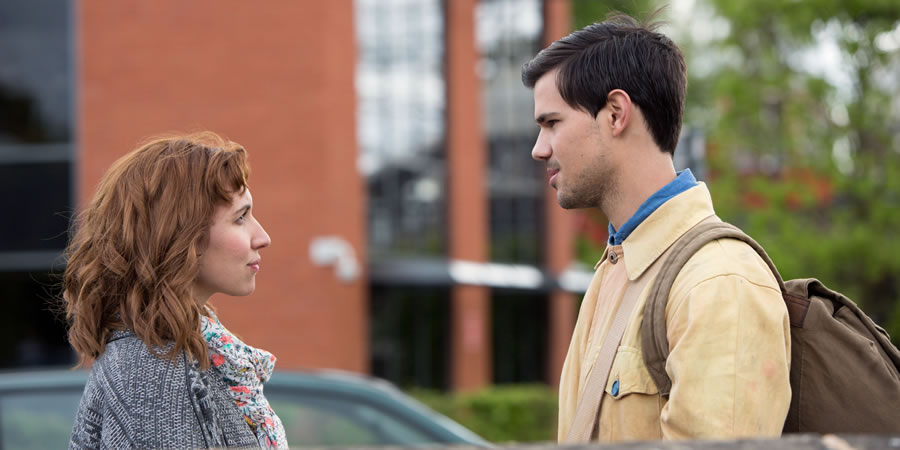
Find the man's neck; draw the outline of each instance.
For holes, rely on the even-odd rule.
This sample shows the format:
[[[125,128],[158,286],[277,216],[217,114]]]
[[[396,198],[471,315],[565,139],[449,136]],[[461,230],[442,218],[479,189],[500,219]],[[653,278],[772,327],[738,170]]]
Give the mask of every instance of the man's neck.
[[[615,197],[608,200],[601,208],[616,230],[620,229],[623,224],[636,213],[640,206],[651,196],[676,178],[676,173],[671,158],[664,154],[662,158],[654,157],[642,164],[624,167],[618,180],[619,184]]]

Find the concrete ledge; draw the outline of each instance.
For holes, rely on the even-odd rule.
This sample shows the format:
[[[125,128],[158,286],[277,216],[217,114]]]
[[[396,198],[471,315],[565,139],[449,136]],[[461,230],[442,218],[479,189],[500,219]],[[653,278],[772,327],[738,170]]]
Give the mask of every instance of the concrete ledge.
[[[614,444],[579,445],[558,445],[554,443],[522,444],[511,444],[497,445],[497,449],[547,450],[570,449],[568,450],[583,449],[601,450],[608,449],[649,450],[686,450],[690,449],[713,450],[863,450],[900,449],[900,435],[839,435],[791,434],[778,439],[753,439],[713,441],[668,441],[634,442]],[[402,447],[348,447],[346,448],[379,450],[397,449]],[[475,450],[481,448],[469,446],[451,446],[449,447],[428,447],[432,448],[450,448],[455,450],[470,449]]]
[[[900,449],[900,435],[892,436],[860,435],[841,435],[791,434],[778,439],[756,439],[701,441],[668,441],[640,442],[598,445],[572,445],[560,446],[554,445],[528,446],[528,450],[548,449],[600,449],[659,450],[683,450],[690,449],[713,450],[851,450]]]

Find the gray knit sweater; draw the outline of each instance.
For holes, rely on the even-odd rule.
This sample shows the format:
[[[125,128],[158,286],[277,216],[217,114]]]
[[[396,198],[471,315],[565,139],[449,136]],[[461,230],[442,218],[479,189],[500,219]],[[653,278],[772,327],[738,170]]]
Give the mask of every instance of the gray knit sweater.
[[[212,367],[202,372],[194,361],[189,363],[185,353],[178,355],[177,363],[156,356],[132,332],[115,332],[102,355],[95,361],[79,406],[70,443],[70,449],[95,448],[199,448],[222,447],[258,447],[258,441],[232,400],[227,396],[225,383]]]

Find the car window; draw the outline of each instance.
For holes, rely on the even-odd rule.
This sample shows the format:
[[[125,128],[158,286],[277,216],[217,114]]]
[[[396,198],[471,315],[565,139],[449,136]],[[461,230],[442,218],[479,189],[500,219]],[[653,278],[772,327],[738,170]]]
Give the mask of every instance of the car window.
[[[376,405],[359,401],[349,397],[316,395],[311,392],[307,395],[274,390],[265,393],[273,409],[281,419],[285,428],[289,444],[293,447],[312,446],[383,445],[408,445],[433,443],[437,440],[414,424],[411,418],[406,418],[393,412],[383,410]]]
[[[0,397],[0,443],[4,449],[36,449],[63,448],[68,445],[77,409],[82,392],[51,392],[11,393]]]

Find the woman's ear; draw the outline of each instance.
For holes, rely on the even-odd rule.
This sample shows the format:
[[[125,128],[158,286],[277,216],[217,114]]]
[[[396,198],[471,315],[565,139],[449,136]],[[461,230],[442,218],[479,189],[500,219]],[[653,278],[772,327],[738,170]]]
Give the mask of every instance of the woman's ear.
[[[629,95],[624,91],[620,89],[614,89],[608,94],[607,101],[607,106],[610,111],[607,127],[608,125],[613,136],[618,136],[622,134],[628,126],[632,119],[633,105]]]

